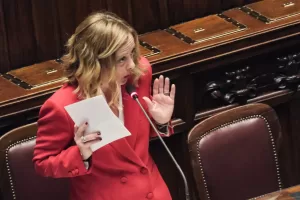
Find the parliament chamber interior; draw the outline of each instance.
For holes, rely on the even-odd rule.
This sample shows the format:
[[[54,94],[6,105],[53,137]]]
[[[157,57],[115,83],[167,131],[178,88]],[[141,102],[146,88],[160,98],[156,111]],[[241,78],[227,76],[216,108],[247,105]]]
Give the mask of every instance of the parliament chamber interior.
[[[163,139],[181,168],[186,178],[189,192],[189,200],[300,199],[300,45],[300,0],[121,0],[0,0],[0,184],[0,200],[67,199],[68,180],[45,178],[36,174],[32,162],[32,157],[36,136],[39,111],[44,102],[57,90],[61,87],[65,79],[63,72],[64,63],[61,58],[64,54],[66,42],[80,22],[92,12],[105,10],[113,12],[128,22],[138,33],[140,54],[149,60],[152,66],[153,80],[161,75],[167,76],[176,86],[175,106],[172,118],[174,135]],[[181,174],[159,139],[155,138],[150,141],[149,150],[170,191],[173,200],[186,200],[186,188]]]

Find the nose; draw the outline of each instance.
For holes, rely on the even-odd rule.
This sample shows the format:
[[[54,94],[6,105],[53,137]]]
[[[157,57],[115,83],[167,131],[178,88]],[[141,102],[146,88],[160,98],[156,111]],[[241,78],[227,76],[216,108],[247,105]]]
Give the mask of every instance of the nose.
[[[132,70],[135,66],[135,65],[134,61],[131,57],[128,64],[128,70]]]

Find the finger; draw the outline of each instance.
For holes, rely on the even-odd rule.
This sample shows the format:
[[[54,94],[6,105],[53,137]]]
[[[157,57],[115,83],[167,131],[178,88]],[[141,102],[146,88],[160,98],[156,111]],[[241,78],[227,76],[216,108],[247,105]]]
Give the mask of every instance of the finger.
[[[98,140],[99,142],[100,138],[101,138],[102,141],[101,135],[100,137],[100,132],[98,133],[94,133],[88,134],[84,136],[85,140],[84,144],[85,143],[86,143],[90,141]]]
[[[154,80],[153,89],[153,95],[154,95],[158,94],[158,90],[159,80],[157,78]]]
[[[99,142],[102,141],[102,138],[101,138],[97,140],[93,140],[85,143],[85,146],[91,147],[90,146]]]
[[[176,88],[174,84],[173,83],[171,87],[170,98],[174,100],[175,98],[175,96]]]
[[[86,129],[88,125],[88,122],[85,122],[81,124],[78,129],[75,133],[76,138],[77,137],[79,137],[83,136]]]
[[[75,134],[78,130],[78,126],[74,125],[74,132]]]
[[[167,78],[165,78],[164,91],[164,93],[169,93],[170,87],[169,89],[170,85],[170,80],[167,76]]]
[[[151,100],[147,97],[143,97],[143,98],[145,101],[148,107],[148,109],[151,109],[153,106],[153,104]]]
[[[159,84],[158,89],[159,87],[159,93],[163,93],[164,85],[164,77],[161,75],[160,74],[159,80]]]

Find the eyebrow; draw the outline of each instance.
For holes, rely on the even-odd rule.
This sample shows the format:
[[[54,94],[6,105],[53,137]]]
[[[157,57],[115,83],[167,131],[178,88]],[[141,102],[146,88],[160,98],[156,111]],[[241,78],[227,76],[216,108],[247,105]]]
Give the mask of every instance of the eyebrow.
[[[124,51],[118,54],[116,54],[116,56],[117,58],[121,58],[125,56],[127,54],[127,50],[126,52]],[[134,51],[135,47],[135,45],[130,52],[130,53]]]

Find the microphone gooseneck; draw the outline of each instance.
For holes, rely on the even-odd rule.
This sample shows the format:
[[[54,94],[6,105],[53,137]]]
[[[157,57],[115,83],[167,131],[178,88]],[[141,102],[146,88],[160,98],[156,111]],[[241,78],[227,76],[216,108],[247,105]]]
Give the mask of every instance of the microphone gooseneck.
[[[130,84],[127,84],[125,88],[126,88],[127,93],[134,99],[137,99],[138,97],[136,90],[134,86]]]
[[[174,157],[169,149],[165,143],[156,127],[153,123],[149,116],[141,104],[138,98],[138,95],[134,86],[130,84],[127,84],[125,88],[126,88],[127,93],[137,102],[139,106],[142,110],[147,119],[157,135],[163,145],[174,163],[181,175],[183,179],[185,188],[185,192],[186,200],[190,200],[189,190],[187,180],[181,168]]]

